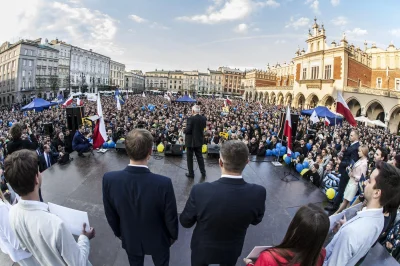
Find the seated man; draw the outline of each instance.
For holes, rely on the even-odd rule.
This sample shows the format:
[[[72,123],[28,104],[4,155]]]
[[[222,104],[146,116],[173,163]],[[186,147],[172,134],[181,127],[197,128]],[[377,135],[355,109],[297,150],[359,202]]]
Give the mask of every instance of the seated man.
[[[78,152],[78,156],[82,157],[86,157],[83,154],[83,152],[87,152],[91,150],[91,146],[92,146],[83,134],[85,131],[85,127],[83,126],[81,126],[78,131],[77,130],[73,138],[72,145],[73,150],[77,151]],[[88,136],[89,138],[91,135],[91,133],[89,133]]]

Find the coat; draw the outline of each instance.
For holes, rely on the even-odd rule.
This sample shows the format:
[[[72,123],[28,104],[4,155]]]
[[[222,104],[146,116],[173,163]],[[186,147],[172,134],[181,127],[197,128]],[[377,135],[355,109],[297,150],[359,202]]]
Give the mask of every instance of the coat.
[[[198,114],[193,116],[192,116],[187,119],[187,127],[185,131],[186,136],[185,139],[185,146],[193,148],[200,147],[204,144],[204,130],[206,127],[206,119],[205,117]]]

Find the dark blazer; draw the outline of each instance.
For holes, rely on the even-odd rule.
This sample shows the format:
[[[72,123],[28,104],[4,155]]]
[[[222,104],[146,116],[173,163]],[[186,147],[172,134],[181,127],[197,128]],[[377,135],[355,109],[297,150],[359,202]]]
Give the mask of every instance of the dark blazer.
[[[27,139],[21,140],[23,139],[13,140],[7,143],[7,155],[11,154],[15,151],[23,149],[34,150],[36,150],[37,146],[37,141],[33,134],[29,136],[30,137],[32,141],[31,141]]]
[[[46,170],[48,168],[47,165],[45,157],[44,158],[45,153],[42,153],[39,157],[39,171],[42,172]],[[52,153],[49,153],[50,161],[51,165],[52,165],[56,163],[57,163],[57,162],[54,157]]]
[[[343,153],[343,157],[339,166],[340,168],[344,169],[348,166],[353,162],[354,163],[358,161],[359,159],[358,153],[358,149],[360,145],[359,142],[349,146]]]
[[[187,125],[186,129],[184,133],[186,134],[185,139],[185,146],[188,147],[201,147],[204,143],[204,129],[206,126],[206,119],[205,117],[198,114],[193,116],[192,116],[187,119]]]
[[[201,256],[204,264],[234,264],[241,253],[247,229],[250,224],[256,225],[262,221],[264,215],[265,209],[266,192],[265,188],[259,185],[246,183],[243,179],[224,178],[224,177],[214,182],[197,184],[192,189],[189,198],[183,211],[180,217],[180,222],[184,228],[190,228],[196,223],[191,242],[192,256]]]
[[[106,218],[115,235],[122,239],[122,246],[128,253],[138,255],[154,255],[160,252],[164,252],[169,249],[173,240],[178,239],[178,222],[176,201],[174,191],[171,180],[167,177],[151,173],[149,169],[144,167],[127,166],[124,170],[106,173],[103,178],[103,200]]]

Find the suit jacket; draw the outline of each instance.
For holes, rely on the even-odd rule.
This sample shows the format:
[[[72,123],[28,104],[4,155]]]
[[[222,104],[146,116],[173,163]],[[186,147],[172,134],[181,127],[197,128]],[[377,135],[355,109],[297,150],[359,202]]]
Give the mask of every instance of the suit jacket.
[[[72,144],[72,148],[75,150],[78,145],[85,144],[89,143],[89,141],[84,137],[85,136],[78,131],[80,130],[77,130],[73,138]]]
[[[265,211],[265,206],[266,192],[265,188],[259,185],[246,183],[243,178],[237,179],[223,177],[216,181],[211,183],[203,183],[193,186],[185,207],[180,217],[180,221],[183,227],[187,228],[191,227],[196,223],[191,242],[191,248],[195,256],[201,256],[204,263],[212,264],[225,263],[235,263],[241,253],[247,229],[250,224],[255,225],[261,222]]]
[[[23,149],[34,150],[36,150],[37,146],[37,141],[33,134],[29,136],[30,137],[32,141],[28,140],[29,139],[21,140],[23,139],[13,140],[7,143],[7,155],[11,154],[15,151]]]
[[[351,145],[344,151],[342,160],[339,166],[342,170],[343,170],[353,162],[354,163],[358,161],[359,159],[358,153],[358,149],[360,145],[359,142],[358,142]]]
[[[103,201],[107,220],[115,235],[121,238],[122,242],[122,247],[127,250],[130,254],[141,255],[147,254],[151,255],[168,250],[171,245],[171,240],[176,240],[178,237],[178,222],[176,200],[171,180],[167,177],[151,173],[148,168],[142,167],[128,166],[124,170],[106,173],[103,178]]]
[[[46,154],[44,153],[42,153],[39,157],[39,171],[42,172],[46,170],[48,168],[45,157]],[[49,156],[51,165],[55,164],[57,162],[52,154],[52,153],[47,154],[50,155]]]
[[[206,126],[206,119],[205,117],[198,114],[197,115],[189,117],[187,120],[187,127],[185,131],[186,136],[185,137],[185,146],[188,147],[201,147],[204,143],[204,129]]]

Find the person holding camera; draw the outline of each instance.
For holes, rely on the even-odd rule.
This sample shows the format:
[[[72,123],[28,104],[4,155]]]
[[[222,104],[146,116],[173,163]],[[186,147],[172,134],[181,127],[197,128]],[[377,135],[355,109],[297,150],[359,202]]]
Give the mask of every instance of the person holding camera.
[[[26,129],[19,123],[14,123],[11,127],[10,132],[12,139],[12,140],[7,143],[7,147],[6,151],[7,155],[9,155],[18,150],[25,149],[32,150],[36,150],[37,146],[37,140],[32,131],[30,128],[29,124],[26,125]],[[25,130],[29,135],[29,139],[23,139],[22,136],[24,132]]]

